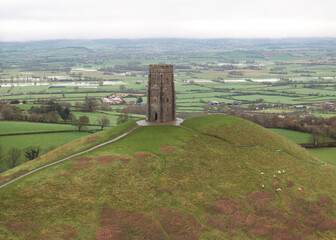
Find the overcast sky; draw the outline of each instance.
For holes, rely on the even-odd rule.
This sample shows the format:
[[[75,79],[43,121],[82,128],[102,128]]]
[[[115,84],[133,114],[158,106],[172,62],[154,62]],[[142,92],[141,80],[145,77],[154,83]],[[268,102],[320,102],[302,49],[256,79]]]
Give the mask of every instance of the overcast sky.
[[[166,37],[195,38],[252,38],[321,37],[336,37],[336,0],[188,0],[171,0],[165,1],[155,0],[11,0],[0,0],[0,41],[19,41],[53,39],[100,38],[133,38]]]

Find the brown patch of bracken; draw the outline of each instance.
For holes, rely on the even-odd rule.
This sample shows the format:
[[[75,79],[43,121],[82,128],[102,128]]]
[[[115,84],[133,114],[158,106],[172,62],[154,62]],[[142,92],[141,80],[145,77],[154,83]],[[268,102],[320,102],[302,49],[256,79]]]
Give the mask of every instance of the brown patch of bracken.
[[[176,149],[174,147],[167,145],[162,145],[164,146],[160,146],[159,150],[162,152],[172,152]]]
[[[177,166],[177,165],[178,164],[174,163],[170,162],[172,163],[168,163],[167,168],[171,168]]]
[[[7,179],[8,176],[2,176],[1,178],[0,176],[0,181],[4,181],[3,180]]]
[[[294,185],[294,181],[289,180],[289,182],[288,180],[286,186],[289,187],[293,187]]]
[[[104,164],[106,164],[114,162],[117,158],[116,156],[106,155],[102,156],[98,156],[98,158],[97,158],[99,162],[99,163]]]
[[[29,170],[27,169],[24,169],[20,170],[10,175],[9,176],[10,179],[14,179],[24,174],[29,172]]]
[[[68,176],[69,174],[70,173],[63,171],[65,172],[62,172],[57,175],[56,174],[56,178],[63,177],[64,176]]]
[[[123,239],[155,239],[159,240],[167,239],[159,223],[155,219],[148,215],[142,213],[122,210],[116,209],[112,209],[105,207],[101,210],[100,217],[100,221],[98,229],[96,233],[96,240],[107,240],[112,239],[116,240]]]
[[[158,215],[164,228],[168,234],[172,239],[179,240],[189,240],[198,239],[199,235],[203,228],[203,227],[197,220],[194,216],[184,214],[177,210],[162,209],[158,211]]]
[[[73,170],[78,170],[90,167],[91,166],[95,163],[91,161],[94,159],[91,157],[81,157],[76,159],[75,160],[73,164]]]
[[[12,230],[26,231],[33,230],[31,229],[35,228],[35,224],[32,222],[28,221],[24,222],[20,222],[12,220],[7,220],[4,224],[6,227]]]
[[[130,161],[132,159],[129,157],[119,157],[119,160],[126,163]]]
[[[88,137],[85,141],[86,144],[100,139],[100,137],[96,135],[94,135],[89,137]]]
[[[66,233],[62,234],[61,236],[64,240],[68,240],[76,238],[78,234],[76,230],[74,229],[69,229],[71,230],[67,230]]]
[[[267,193],[263,192],[253,192],[247,194],[247,202],[231,199],[224,199],[218,200],[214,203],[205,207],[212,213],[205,216],[208,225],[221,231],[227,232],[233,235],[239,229],[251,237],[262,237],[273,240],[303,239],[308,235],[314,234],[315,230],[324,231],[330,231],[336,229],[336,221],[327,218],[323,215],[335,208],[334,202],[328,196],[320,196],[318,200],[310,202],[304,199],[296,199],[291,203],[290,219],[288,213],[280,209],[274,209],[269,202],[275,200],[275,193],[271,192]]]
[[[232,199],[226,199],[224,200],[219,200],[214,203],[215,204],[210,205],[207,207],[209,211],[210,210],[219,213],[230,215],[237,211],[238,210],[240,210],[242,206],[242,203],[236,200]]]
[[[134,157],[137,159],[141,159],[149,157],[150,157],[154,156],[150,153],[142,152],[138,152],[134,154]]]

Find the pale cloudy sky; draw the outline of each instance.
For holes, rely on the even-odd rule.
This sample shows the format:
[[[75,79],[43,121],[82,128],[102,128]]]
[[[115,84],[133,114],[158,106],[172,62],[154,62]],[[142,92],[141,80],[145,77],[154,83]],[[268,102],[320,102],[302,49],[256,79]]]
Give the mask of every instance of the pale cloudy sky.
[[[169,0],[165,1],[157,0],[0,0],[0,41],[17,41],[57,39],[92,38],[138,38],[161,37],[200,38],[251,38],[322,37],[336,37],[336,0],[188,0]]]

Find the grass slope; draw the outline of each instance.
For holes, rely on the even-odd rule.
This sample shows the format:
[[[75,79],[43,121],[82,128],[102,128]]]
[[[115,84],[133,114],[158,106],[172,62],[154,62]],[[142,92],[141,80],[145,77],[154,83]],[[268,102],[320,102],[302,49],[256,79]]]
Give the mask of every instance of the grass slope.
[[[215,239],[323,239],[336,237],[335,184],[335,166],[324,166],[307,151],[290,141],[270,131],[252,123],[232,116],[218,115],[192,117],[183,123],[184,128],[175,126],[159,126],[141,127],[120,140],[76,158],[36,173],[0,190],[0,236],[17,239]],[[55,150],[54,154],[69,154],[79,149],[80,143],[88,141],[86,137]],[[52,160],[47,158],[53,156],[49,154],[0,176],[7,176],[25,168],[32,168]],[[112,129],[101,133],[93,144],[112,135]],[[120,126],[113,133],[120,133],[132,127],[132,123]]]

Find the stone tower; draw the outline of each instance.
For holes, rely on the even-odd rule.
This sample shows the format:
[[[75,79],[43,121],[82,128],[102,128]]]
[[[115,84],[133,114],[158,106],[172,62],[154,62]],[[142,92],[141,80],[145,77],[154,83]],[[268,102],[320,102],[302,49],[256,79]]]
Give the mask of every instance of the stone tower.
[[[166,122],[176,120],[176,108],[175,95],[174,82],[173,65],[161,64],[157,64],[153,65],[149,65],[148,82],[147,104],[148,106],[147,121],[152,122]]]

